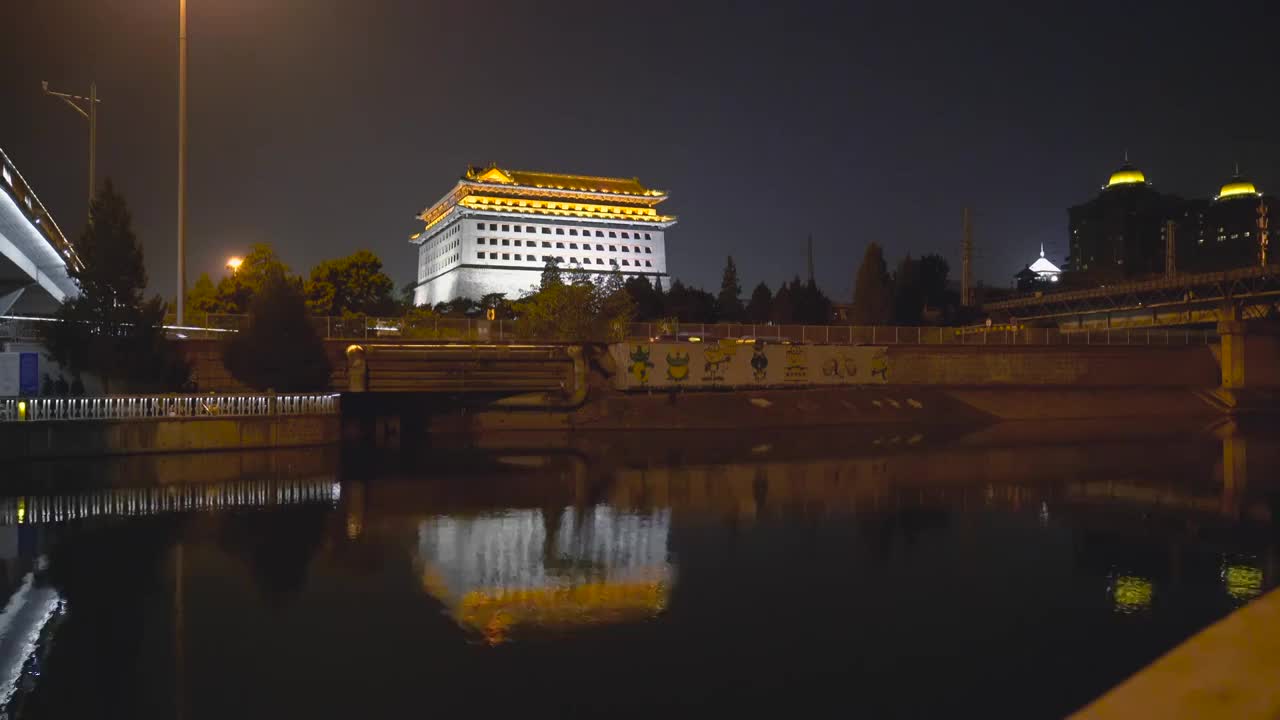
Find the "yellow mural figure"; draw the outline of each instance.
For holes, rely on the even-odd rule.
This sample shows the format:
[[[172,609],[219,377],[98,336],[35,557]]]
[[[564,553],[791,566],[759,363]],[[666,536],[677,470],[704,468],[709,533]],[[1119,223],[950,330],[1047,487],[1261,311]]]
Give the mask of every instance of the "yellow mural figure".
[[[792,382],[807,380],[807,351],[802,347],[788,346],[786,350],[786,365],[784,371],[784,376],[786,380]]]
[[[690,357],[687,352],[682,354],[678,352],[674,351],[668,353],[666,357],[667,365],[667,378],[675,383],[683,382],[688,379],[689,371],[689,361]]]
[[[727,367],[735,356],[738,345],[735,340],[721,340],[715,343],[708,343],[704,345],[704,374],[702,380],[706,382],[724,382]]]
[[[889,367],[888,365],[887,354],[884,350],[880,350],[872,357],[870,374],[873,379],[878,375],[882,380],[887,382],[887,374]]]
[[[647,384],[649,377],[649,369],[655,366],[650,360],[651,349],[648,346],[636,345],[630,355],[631,362],[629,366],[629,370],[632,376],[642,385]]]

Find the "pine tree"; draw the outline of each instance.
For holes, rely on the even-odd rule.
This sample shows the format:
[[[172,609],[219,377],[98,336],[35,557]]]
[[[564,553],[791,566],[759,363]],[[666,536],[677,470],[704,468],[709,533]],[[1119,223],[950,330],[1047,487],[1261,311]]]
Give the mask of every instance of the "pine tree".
[[[54,315],[60,322],[41,323],[44,342],[55,360],[75,374],[90,373],[100,376],[107,391],[153,391],[178,389],[187,379],[188,369],[176,347],[165,337],[162,324],[166,307],[158,295],[144,301],[144,290],[147,280],[141,247],[134,233],[131,214],[123,197],[116,192],[109,178],[91,203],[89,222],[75,245],[82,265],[68,268],[68,274],[82,290],[79,296],[63,302]]]
[[[893,300],[890,280],[881,247],[877,243],[873,242],[868,245],[856,277],[852,313],[853,323],[859,325],[881,325],[889,323],[892,316]]]
[[[226,348],[225,363],[234,378],[256,389],[289,392],[322,390],[328,387],[330,368],[323,344],[310,320],[310,316],[299,282],[285,276],[283,272],[275,272],[268,276],[254,297],[250,309],[250,326],[233,337]]]
[[[735,263],[731,255],[727,259],[723,274],[721,288],[717,297],[718,313],[720,318],[725,321],[734,322],[741,321],[743,309],[740,297],[742,291],[739,281]]]
[[[772,309],[773,295],[766,283],[760,282],[753,291],[745,310],[746,320],[752,323],[764,324],[769,321]]]
[[[545,290],[554,286],[563,285],[558,262],[552,256],[548,256],[545,263],[540,282],[539,290]]]

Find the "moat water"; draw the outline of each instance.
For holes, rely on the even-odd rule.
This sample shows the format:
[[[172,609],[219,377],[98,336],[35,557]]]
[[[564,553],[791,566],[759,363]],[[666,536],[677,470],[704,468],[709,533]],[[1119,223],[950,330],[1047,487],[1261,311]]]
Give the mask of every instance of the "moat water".
[[[1193,634],[1273,587],[1280,576],[1280,445],[1274,437],[1225,428],[1152,430],[1121,440],[1105,428],[1066,425],[953,430],[890,428],[762,434],[518,435],[463,442],[437,439],[409,453],[367,455],[334,449],[50,463],[7,468],[0,496],[0,553],[7,604],[0,618],[0,690],[7,718],[354,718],[440,715],[551,717],[783,711],[859,717],[1058,717],[1077,709]]]

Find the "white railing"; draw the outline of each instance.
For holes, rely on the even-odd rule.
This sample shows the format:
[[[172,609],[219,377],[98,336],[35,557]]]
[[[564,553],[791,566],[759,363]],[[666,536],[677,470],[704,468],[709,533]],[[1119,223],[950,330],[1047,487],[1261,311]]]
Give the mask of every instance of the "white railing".
[[[212,511],[240,507],[264,507],[314,503],[337,503],[342,495],[340,485],[331,476],[299,479],[237,480],[205,484],[178,484],[141,488],[110,488],[57,496],[21,496],[0,498],[0,526],[62,522],[101,516],[132,516],[168,513]]]
[[[317,394],[190,395],[111,396],[101,397],[49,397],[0,399],[0,422],[70,420],[151,420],[184,418],[284,416],[337,414],[339,408],[337,393]]]

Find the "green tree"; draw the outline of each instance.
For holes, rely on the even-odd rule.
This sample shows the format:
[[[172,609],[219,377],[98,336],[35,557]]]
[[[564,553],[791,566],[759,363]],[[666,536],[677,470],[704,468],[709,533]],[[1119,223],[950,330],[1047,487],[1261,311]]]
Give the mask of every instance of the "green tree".
[[[922,284],[920,263],[908,254],[899,264],[893,275],[892,285],[894,301],[894,323],[901,325],[916,325],[920,323],[925,302],[924,288]]]
[[[558,261],[552,256],[547,256],[544,266],[540,281],[539,290],[545,290],[556,285],[563,285]]]
[[[950,300],[951,293],[947,287],[947,283],[949,272],[949,263],[938,254],[929,254],[921,257],[919,261],[919,271],[921,286],[923,291],[925,304],[932,308],[944,308]]]
[[[754,289],[745,310],[746,321],[753,323],[762,324],[769,322],[772,308],[773,295],[766,283],[761,282]]]
[[[827,324],[831,318],[831,302],[812,279],[802,284],[798,277],[792,282],[792,301],[793,305],[792,322],[807,324]]]
[[[68,273],[81,289],[80,296],[64,301],[54,314],[58,322],[42,323],[43,341],[56,361],[74,374],[89,373],[99,375],[107,392],[161,391],[178,389],[187,379],[189,370],[177,347],[165,337],[162,325],[166,307],[158,295],[144,301],[147,279],[141,248],[132,227],[132,218],[126,202],[108,178],[91,203],[89,221],[76,245],[83,267],[68,267]]]
[[[414,280],[406,283],[400,288],[399,301],[401,312],[407,312],[415,307],[415,295],[418,282]]]
[[[717,299],[719,316],[723,321],[736,322],[742,320],[743,308],[740,298],[742,291],[734,261],[731,255],[729,255],[723,273],[721,286]]]
[[[637,319],[644,320],[653,320],[663,317],[663,297],[644,276],[635,276],[626,280],[625,287],[635,305],[635,311]]]
[[[772,300],[770,311],[770,318],[774,323],[783,324],[794,322],[795,299],[793,285],[784,281],[779,287]],[[800,282],[797,277],[796,283]]]
[[[348,314],[389,315],[397,311],[397,303],[393,297],[394,283],[382,269],[382,261],[369,250],[359,250],[349,256],[322,261],[313,268],[305,285],[305,292],[309,309],[315,315],[335,316]]]
[[[664,305],[666,314],[686,323],[711,323],[716,322],[716,298],[708,292],[697,288],[691,288],[676,279],[664,298]]]
[[[287,277],[281,269],[266,274],[249,307],[250,322],[248,328],[235,334],[226,347],[224,361],[232,376],[254,389],[284,392],[315,391],[326,389],[330,381],[330,369],[323,343],[312,324],[305,300],[298,283]]]
[[[283,264],[270,245],[263,243],[255,243],[245,257],[238,269],[220,280],[217,287],[216,313],[244,314],[248,312],[254,298],[268,280],[277,276],[288,278],[288,267]]]
[[[893,310],[893,299],[890,280],[882,250],[878,243],[873,242],[868,245],[856,277],[852,311],[853,323],[859,325],[883,325],[891,321]]]

